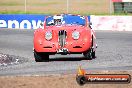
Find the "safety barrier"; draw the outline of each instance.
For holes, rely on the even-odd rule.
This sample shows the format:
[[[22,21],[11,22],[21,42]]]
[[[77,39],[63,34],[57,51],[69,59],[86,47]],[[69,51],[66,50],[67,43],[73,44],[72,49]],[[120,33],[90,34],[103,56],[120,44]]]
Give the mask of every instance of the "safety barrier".
[[[98,16],[90,15],[92,16],[88,16],[89,21],[93,22],[92,23],[92,28],[95,30],[107,30],[122,31],[132,31],[132,16]],[[41,25],[39,24],[43,23],[46,15],[28,15],[24,14],[18,15],[5,15],[7,14],[3,15],[1,13],[0,18],[0,28],[18,29],[36,29],[41,27]]]
[[[121,31],[132,31],[132,16],[91,16],[92,26],[93,29],[96,30],[106,30]]]

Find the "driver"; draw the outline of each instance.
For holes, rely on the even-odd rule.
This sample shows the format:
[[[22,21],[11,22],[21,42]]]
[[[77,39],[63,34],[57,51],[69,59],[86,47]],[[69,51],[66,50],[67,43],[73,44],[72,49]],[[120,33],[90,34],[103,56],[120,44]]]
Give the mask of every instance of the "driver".
[[[54,25],[61,25],[63,21],[63,17],[61,15],[57,16],[59,15],[56,15],[53,17],[54,21]]]

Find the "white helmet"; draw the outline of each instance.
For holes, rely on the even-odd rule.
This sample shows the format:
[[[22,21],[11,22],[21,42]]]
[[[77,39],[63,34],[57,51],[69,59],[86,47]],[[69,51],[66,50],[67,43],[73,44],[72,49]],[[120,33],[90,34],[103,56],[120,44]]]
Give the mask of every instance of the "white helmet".
[[[59,15],[55,15],[54,17],[53,15],[54,23],[55,25],[59,25],[62,24],[63,18],[63,16]]]

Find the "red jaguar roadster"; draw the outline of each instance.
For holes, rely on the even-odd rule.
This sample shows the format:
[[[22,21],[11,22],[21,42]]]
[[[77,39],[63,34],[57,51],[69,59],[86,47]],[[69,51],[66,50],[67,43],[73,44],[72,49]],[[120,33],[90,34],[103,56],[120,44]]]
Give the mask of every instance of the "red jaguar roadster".
[[[95,32],[91,28],[91,24],[89,21],[87,16],[74,15],[68,14],[59,14],[61,15],[48,16],[45,18],[44,25],[43,23],[44,28],[35,30],[34,35],[34,53],[35,61],[37,62],[48,61],[49,59],[49,55],[59,54],[63,55],[72,54],[83,54],[87,59],[91,59],[95,57],[95,53],[97,46],[96,48],[96,44],[95,39],[96,41]]]

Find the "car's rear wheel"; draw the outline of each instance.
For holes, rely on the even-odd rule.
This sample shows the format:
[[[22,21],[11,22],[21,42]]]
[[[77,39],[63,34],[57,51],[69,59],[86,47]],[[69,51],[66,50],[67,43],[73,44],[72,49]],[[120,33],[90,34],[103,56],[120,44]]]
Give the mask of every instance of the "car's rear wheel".
[[[45,53],[41,53],[37,52],[34,50],[34,57],[36,62],[42,62],[49,61],[49,55]]]

